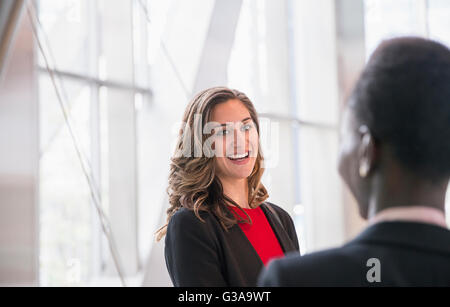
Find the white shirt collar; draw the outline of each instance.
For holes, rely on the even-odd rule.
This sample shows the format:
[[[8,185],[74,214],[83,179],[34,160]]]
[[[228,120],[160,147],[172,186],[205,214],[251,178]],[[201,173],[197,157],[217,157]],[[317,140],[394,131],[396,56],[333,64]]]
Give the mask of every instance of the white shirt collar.
[[[368,220],[370,225],[381,222],[392,221],[406,221],[419,222],[431,224],[446,228],[448,228],[446,221],[444,212],[434,208],[421,206],[413,206],[409,207],[398,207],[388,208],[381,211],[373,217]]]

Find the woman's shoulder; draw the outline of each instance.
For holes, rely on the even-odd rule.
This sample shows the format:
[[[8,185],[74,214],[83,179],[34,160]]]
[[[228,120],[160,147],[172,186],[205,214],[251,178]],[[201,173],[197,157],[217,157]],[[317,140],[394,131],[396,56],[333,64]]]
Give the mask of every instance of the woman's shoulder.
[[[272,214],[275,213],[281,221],[284,226],[290,228],[295,227],[294,224],[293,220],[291,216],[286,210],[279,206],[270,202],[265,201],[264,204],[265,206],[269,207],[269,210],[275,212],[272,212]],[[271,207],[273,209],[271,210],[270,209]]]
[[[262,204],[268,206],[269,206],[275,210],[276,212],[280,217],[281,218],[286,218],[290,219],[291,218],[289,213],[286,210],[279,206],[273,203],[266,201]]]
[[[203,228],[207,226],[211,221],[211,213],[207,211],[199,211],[199,216],[197,216],[194,210],[186,208],[180,208],[170,219],[168,226],[170,228],[177,228],[186,229],[192,227],[197,227],[199,226]]]
[[[288,212],[279,206],[274,204],[270,202],[265,202],[265,205],[271,207],[273,212],[272,211],[272,215],[274,213],[279,216],[279,221],[280,221],[291,240],[293,244],[293,248],[292,251],[299,251],[299,245],[294,222],[292,218]]]
[[[193,210],[185,208],[181,208],[171,217],[167,226],[166,241],[166,245],[169,246],[183,242],[188,245],[199,240],[214,241],[215,235],[213,234],[217,233],[218,224],[214,220],[212,213],[205,211],[199,211],[199,218]]]

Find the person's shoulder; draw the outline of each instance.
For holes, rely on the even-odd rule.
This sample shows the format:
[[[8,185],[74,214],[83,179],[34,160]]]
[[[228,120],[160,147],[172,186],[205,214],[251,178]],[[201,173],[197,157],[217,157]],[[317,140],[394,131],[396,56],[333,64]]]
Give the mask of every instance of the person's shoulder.
[[[345,266],[349,264],[354,263],[357,255],[353,254],[347,250],[351,247],[344,246],[342,247],[332,248],[307,254],[302,256],[294,256],[286,257],[286,267],[293,266],[299,269],[305,270],[307,269],[309,270],[315,267],[322,268],[326,270],[330,270],[329,266],[330,267],[336,267],[337,262],[338,263]]]
[[[329,249],[308,254],[302,256],[298,255],[288,255],[281,259],[274,261],[274,264],[276,264],[280,270],[290,270],[292,269],[304,271],[308,270],[315,270],[315,267],[324,268],[329,265],[337,259],[342,259],[344,257],[342,252],[342,248],[336,248],[332,249]]]
[[[286,210],[279,206],[271,202],[267,202],[267,201],[263,203],[264,205],[272,207],[280,217],[281,218],[289,218],[290,220],[290,216],[289,214]]]
[[[291,216],[286,210],[279,206],[273,203],[269,202],[265,201],[267,202],[264,202],[264,205],[269,206],[273,209],[278,216],[284,226],[293,231],[295,231],[295,227],[294,222]]]
[[[275,260],[270,263],[262,276],[261,281],[262,285],[271,286],[295,286],[338,285],[342,283],[350,282],[347,275],[356,276],[360,276],[359,272],[365,268],[357,257],[351,257],[346,249],[341,247],[316,252],[300,256],[297,254],[289,254],[284,258]]]
[[[208,211],[199,211],[198,216],[196,214],[193,209],[184,208],[180,208],[170,219],[168,226],[169,229],[183,229],[185,230],[193,227],[198,228],[206,228],[211,222],[212,218],[212,214]]]

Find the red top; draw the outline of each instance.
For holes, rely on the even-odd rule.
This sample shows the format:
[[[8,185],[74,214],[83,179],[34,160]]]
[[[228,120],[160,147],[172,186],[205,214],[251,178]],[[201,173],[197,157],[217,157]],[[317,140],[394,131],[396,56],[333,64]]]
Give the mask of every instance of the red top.
[[[240,227],[260,257],[265,266],[270,260],[284,256],[284,253],[275,234],[272,229],[262,209],[259,207],[254,209],[243,209],[250,217],[252,221],[252,225],[245,223],[239,223]],[[237,207],[228,206],[235,215],[237,214],[244,219],[248,219],[246,215]]]

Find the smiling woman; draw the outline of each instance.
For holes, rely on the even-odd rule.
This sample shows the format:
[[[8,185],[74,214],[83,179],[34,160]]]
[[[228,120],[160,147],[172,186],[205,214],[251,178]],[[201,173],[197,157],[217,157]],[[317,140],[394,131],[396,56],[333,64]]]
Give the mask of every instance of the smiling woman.
[[[224,228],[228,228],[236,223],[236,219],[229,215],[221,204],[227,203],[237,207],[256,207],[268,198],[268,193],[261,180],[264,171],[262,167],[264,159],[259,144],[259,122],[256,111],[252,103],[245,94],[237,91],[219,87],[206,90],[198,94],[188,106],[183,118],[183,126],[176,147],[176,151],[172,160],[168,191],[171,207],[168,211],[168,220],[180,208],[185,207],[193,210],[199,218],[199,211],[210,210],[216,214]],[[249,118],[254,128],[252,132],[235,131],[237,137],[226,135],[231,130],[230,126],[242,125],[241,120]],[[232,199],[236,194],[228,188],[233,178],[238,178],[239,184],[247,193],[244,198],[240,193],[238,199]],[[248,162],[228,159],[245,151],[249,149],[253,152]],[[159,234],[160,239],[165,233],[164,227]],[[239,163],[246,163],[238,167]]]
[[[259,149],[259,135],[251,116],[245,105],[239,99],[233,99],[214,107],[211,117],[212,121],[221,123],[221,128],[219,128],[214,141],[216,157],[215,165],[217,169],[217,175],[221,182],[224,188],[224,194],[235,200],[241,207],[250,208],[247,197],[248,193],[247,179],[251,174],[256,162]]]
[[[256,286],[257,277],[263,266],[271,259],[299,249],[295,228],[291,218],[283,209],[267,202],[268,192],[261,182],[264,161],[259,140],[259,123],[256,110],[247,96],[239,91],[221,87],[206,90],[198,94],[188,106],[184,115],[184,126],[180,132],[175,153],[171,165],[168,190],[170,205],[167,218],[168,224],[159,230],[156,237],[159,241],[166,233],[165,257],[169,273],[175,286]]]

